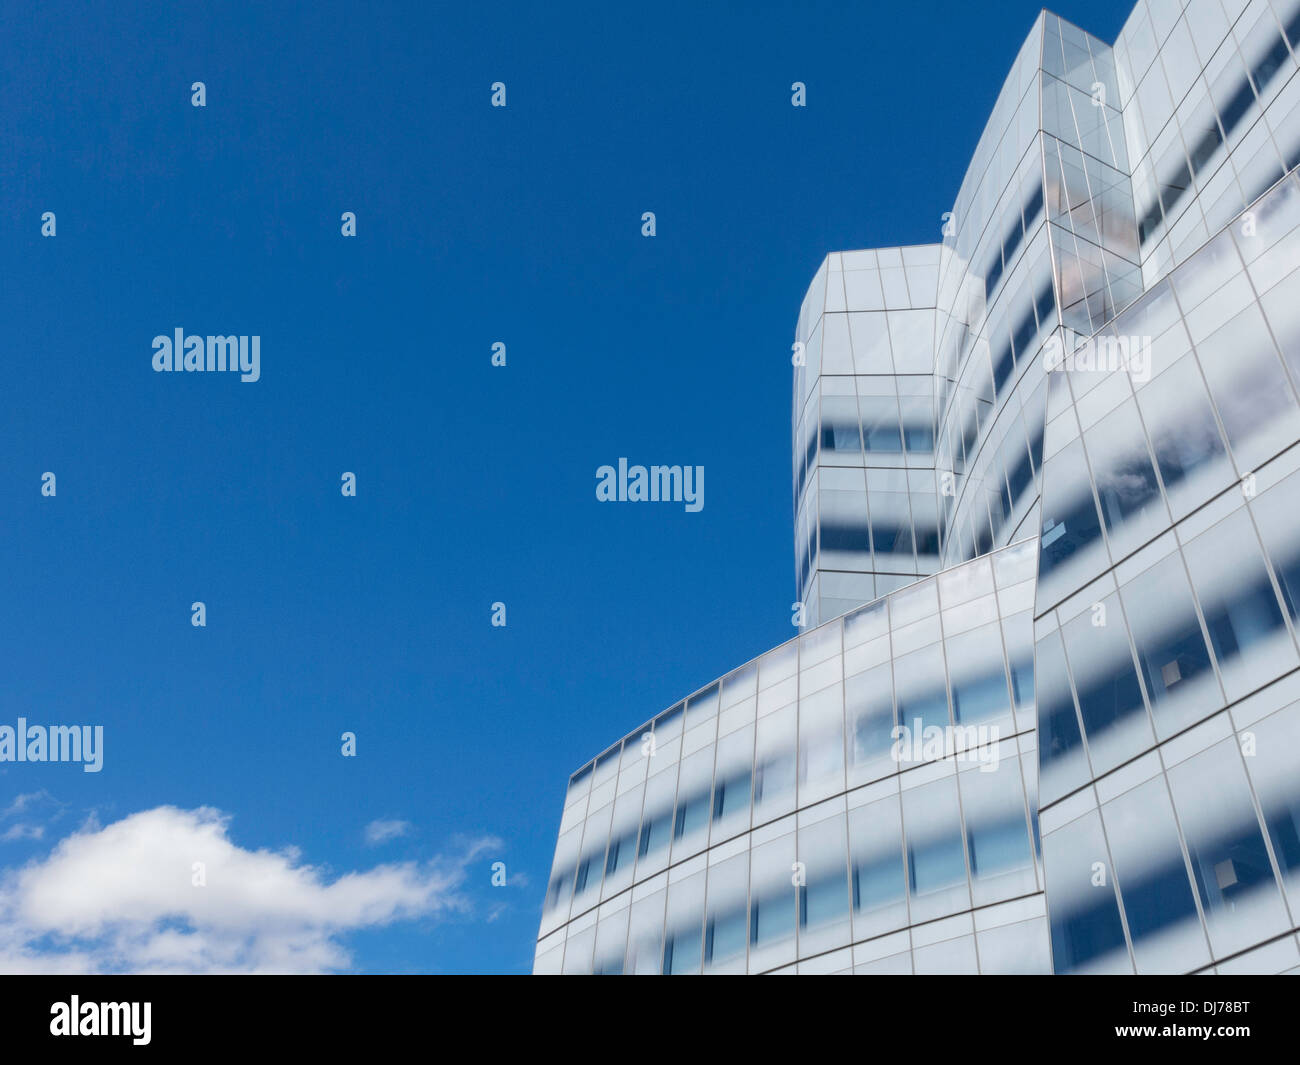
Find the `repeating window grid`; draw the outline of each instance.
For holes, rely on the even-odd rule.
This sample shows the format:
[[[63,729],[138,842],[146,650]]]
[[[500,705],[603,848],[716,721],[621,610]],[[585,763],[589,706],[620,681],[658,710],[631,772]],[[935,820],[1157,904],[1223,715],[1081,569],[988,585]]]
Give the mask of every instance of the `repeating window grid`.
[[[577,914],[572,914],[568,920],[565,923],[564,927],[568,928],[576,921],[580,920],[587,914],[591,913],[592,911],[606,908],[604,904],[609,901],[605,899],[605,903],[597,903]],[[840,644],[840,648],[837,654],[839,655],[842,663],[843,649],[843,638],[842,631],[843,619],[838,619],[835,623],[837,627],[836,630],[836,637]],[[843,686],[843,680],[841,680],[841,713],[846,723],[847,721],[847,715],[845,712]],[[1002,652],[1004,660],[1003,665],[1003,677],[1004,685],[1006,682],[1006,671],[1007,667],[1006,662],[1006,651],[1005,644],[1003,641],[1002,646]],[[963,860],[966,864],[967,870],[967,882],[970,882],[969,856],[965,852],[965,845],[963,842],[963,850],[964,856]],[[948,671],[945,663],[945,677],[946,681],[945,694],[945,700],[948,700],[948,693],[951,683],[950,679],[947,679]],[[703,853],[707,853],[715,847],[720,845],[725,842],[730,842],[730,840],[722,841],[710,842],[710,843]],[[646,732],[648,730],[644,728],[629,737],[626,742],[635,740]],[[680,775],[678,778],[678,787],[674,794],[674,809],[677,802],[680,798]],[[664,925],[665,933],[666,935],[667,921],[667,913],[666,909],[668,900],[667,898],[667,894],[665,891],[665,916]],[[741,832],[740,835],[747,835],[756,829],[763,827],[760,825],[754,825],[751,829]],[[680,865],[682,861],[688,861],[693,859],[696,855],[688,855],[679,861],[674,863],[674,865]],[[645,881],[634,881],[633,885],[624,889],[624,892],[631,892],[638,883],[645,883]],[[580,849],[578,861],[581,861],[582,856],[586,851],[586,842],[584,839],[584,847]],[[891,694],[891,706],[894,707],[893,712],[896,718],[897,711],[896,704],[894,698]],[[715,746],[714,758],[715,784],[712,786],[716,786],[716,744]],[[963,826],[961,834],[964,841],[966,835],[964,827],[965,822],[963,817],[961,822]],[[1006,900],[999,899],[994,902],[985,905],[997,905]],[[1027,794],[1027,789],[1024,788],[1023,779],[1022,777],[1021,782],[1022,794]],[[889,653],[892,661],[893,656],[892,639]],[[859,787],[870,787],[875,782],[870,782]],[[594,952],[595,933],[593,933],[592,941],[593,945],[592,949]],[[606,843],[607,848],[609,844],[608,835],[609,830],[606,830],[607,834]],[[939,623],[941,633],[943,624],[940,616]],[[840,791],[837,795],[841,797],[846,794],[846,792]],[[898,776],[902,770],[896,770],[893,776]],[[958,797],[959,809],[960,807],[960,789],[958,789]],[[708,901],[707,892],[705,898],[706,898],[705,905],[707,911]],[[781,819],[781,817],[792,816],[788,814],[778,816],[777,820]],[[910,902],[909,905],[908,920],[911,921],[910,908]],[[582,933],[578,933],[579,937],[585,935],[586,929],[584,929]],[[643,791],[642,798],[644,811],[644,805],[645,793]],[[662,873],[656,873],[651,875],[653,876],[666,875]],[[828,800],[818,799],[817,804]],[[599,925],[599,922],[592,927],[598,929]],[[999,640],[1002,642],[1003,638],[999,632]],[[949,719],[951,722],[951,708],[949,711]],[[846,738],[848,738],[846,732],[841,734]],[[941,648],[943,645],[943,641],[941,638],[940,643]],[[886,599],[886,609],[888,609],[887,604],[888,601]],[[798,731],[796,728],[796,738],[798,735]],[[669,869],[674,868],[670,864]],[[796,655],[798,655],[799,651],[796,651]],[[906,831],[905,826],[902,831]],[[904,892],[905,897],[908,893]],[[857,790],[856,788],[849,790]],[[651,726],[654,725],[652,721]],[[833,795],[832,799],[836,797]],[[904,838],[904,845],[905,843],[905,836]],[[703,923],[703,914],[702,916],[702,921]],[[702,929],[704,927],[702,923]],[[845,752],[845,757],[847,756]]]
[[[1222,697],[1221,676],[1221,668],[1212,642],[1209,638],[1199,593],[1196,589],[1196,583],[1193,579],[1185,557],[1180,549],[1178,553],[1183,562],[1184,570],[1188,585],[1191,590],[1193,606],[1200,631],[1215,671],[1215,675],[1220,687],[1220,693]],[[1275,879],[1279,885],[1280,891],[1280,871],[1269,834],[1265,828],[1260,805],[1250,778],[1243,764],[1243,771],[1251,788],[1251,797],[1255,814],[1262,834],[1272,867]],[[1255,534],[1260,554],[1264,561],[1272,592],[1280,604],[1281,599],[1280,591],[1271,558],[1262,538],[1259,534],[1251,506],[1247,503],[1245,510],[1251,516],[1252,528]],[[1075,707],[1079,730],[1083,741],[1086,756],[1091,766],[1091,755],[1088,749],[1088,734],[1079,715],[1076,688],[1072,674],[1069,679],[1072,700],[1076,700]],[[1150,696],[1146,689],[1145,681],[1140,670],[1136,670],[1137,679],[1142,691],[1146,711],[1150,716]],[[1209,943],[1208,930],[1198,892],[1193,891],[1193,896],[1196,900],[1198,916],[1202,923],[1203,931],[1207,938],[1207,947]],[[1289,617],[1289,611],[1282,610],[1281,613],[1294,647],[1296,644],[1296,633]],[[1123,600],[1121,595],[1119,600],[1126,636],[1126,640],[1131,639],[1129,623],[1123,612]],[[1187,845],[1180,824],[1179,829],[1179,843],[1182,848],[1185,862],[1189,862],[1186,849]],[[1159,489],[1163,495],[1166,490],[1159,469],[1159,464],[1152,462],[1153,468],[1159,481]],[[1132,953],[1132,945],[1126,918],[1124,922],[1126,940],[1129,946],[1131,959],[1136,965],[1136,958]],[[1069,669],[1069,644],[1062,640],[1068,671]],[[1149,446],[1147,442],[1149,435],[1143,423],[1143,446]],[[1221,702],[1220,708],[1209,715],[1205,720],[1225,711]],[[1216,408],[1214,417],[1221,433],[1222,426]],[[1089,477],[1095,488],[1095,477],[1089,466]],[[1091,773],[1093,780],[1099,779],[1093,769]],[[1193,724],[1190,728],[1199,727],[1204,721]],[[1176,819],[1177,817],[1177,805],[1172,803]],[[1288,916],[1294,923],[1294,917],[1288,908]],[[1270,339],[1276,347],[1276,341],[1270,332]],[[1155,745],[1158,750],[1167,740]],[[1278,678],[1268,678],[1268,683],[1272,683]],[[1184,317],[1181,306],[1179,308],[1180,318]],[[1207,387],[1207,394],[1213,398],[1213,394]],[[1253,305],[1258,306],[1258,300],[1257,295]],[[1198,372],[1204,373],[1203,369],[1198,365]],[[1138,752],[1132,756],[1137,758],[1142,752]],[[1175,284],[1174,291],[1177,299],[1177,288]],[[1141,420],[1140,410],[1135,406]],[[1285,905],[1285,896],[1283,892],[1283,900]],[[1096,787],[1089,783],[1088,787]],[[1210,947],[1212,957],[1214,951]],[[1236,490],[1230,487],[1228,491]],[[1102,821],[1104,832],[1104,817]],[[1169,788],[1166,780],[1165,787]],[[1227,701],[1224,695],[1223,702]],[[1046,805],[1052,806],[1055,802]],[[1243,265],[1240,270],[1245,270]],[[1115,568],[1112,564],[1111,571]],[[1183,523],[1188,519],[1184,518]],[[1105,531],[1103,526],[1103,536]]]

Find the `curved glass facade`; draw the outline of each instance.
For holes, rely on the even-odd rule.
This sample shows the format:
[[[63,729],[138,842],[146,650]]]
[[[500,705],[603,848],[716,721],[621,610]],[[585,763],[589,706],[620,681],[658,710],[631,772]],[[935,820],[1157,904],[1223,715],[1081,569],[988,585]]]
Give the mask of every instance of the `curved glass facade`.
[[[1053,374],[1045,446],[1042,549],[1035,620],[1041,742],[1040,809],[1056,970],[1092,972],[1281,971],[1300,966],[1300,771],[1300,657],[1296,642],[1300,588],[1300,445],[1300,182],[1293,173],[1114,321],[1115,335],[1151,336],[1150,377],[1079,369]]]
[[[571,778],[543,918],[535,971],[580,973],[945,972],[1048,972],[1049,962],[1035,816],[1037,805],[1031,622],[1037,548],[1032,539],[929,578],[806,633],[716,681],[630,734]]]
[[[1300,969],[1300,535],[1293,515],[1300,483],[1300,244],[1300,0],[1143,0],[1111,46],[1045,11],[1021,46],[935,245],[831,253],[817,271],[797,318],[792,416],[795,576],[807,631],[702,690],[618,743],[571,778],[534,965],[537,972],[1278,972]]]
[[[796,342],[802,345],[806,364],[795,367],[794,428],[795,546],[798,581],[811,625],[912,582],[938,569],[940,544],[935,468],[934,339],[940,247],[936,245],[832,254],[819,269],[801,309]]]

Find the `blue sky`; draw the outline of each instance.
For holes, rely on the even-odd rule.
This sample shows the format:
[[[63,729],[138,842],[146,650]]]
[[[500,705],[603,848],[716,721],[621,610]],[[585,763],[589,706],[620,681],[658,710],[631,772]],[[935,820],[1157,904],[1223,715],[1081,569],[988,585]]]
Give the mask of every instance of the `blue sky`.
[[[128,965],[160,929],[219,940],[267,923],[247,898],[214,922],[164,901],[121,931],[136,898],[103,888],[94,863],[175,862],[189,876],[188,848],[212,848],[228,882],[261,875],[331,912],[304,934],[308,948],[339,947],[324,967],[389,972],[527,972],[567,774],[614,740],[688,692],[791,635],[790,342],[802,293],[827,251],[934,241],[1006,72],[1039,8],[1033,4],[791,4],[739,5],[210,5],[48,4],[0,17],[0,307],[8,335],[0,475],[7,563],[0,635],[8,654],[0,720],[104,726],[104,768],[0,762],[0,968],[50,956],[71,966]],[[705,509],[598,504],[594,470],[618,460],[705,466]],[[185,331],[261,336],[261,378],[152,372],[152,337]],[[1056,11],[1112,41],[1128,3],[1064,3]],[[350,909],[329,886],[356,872],[380,911]],[[84,897],[66,913],[37,913],[30,899],[54,886]],[[404,822],[383,840],[366,839],[372,822]],[[357,758],[340,756],[341,732],[357,733]],[[808,107],[790,107],[793,81],[807,83]],[[357,213],[357,237],[340,236],[341,212]],[[508,886],[490,886],[491,862],[506,862]],[[490,107],[492,82],[506,82],[507,107]],[[507,604],[507,627],[489,625],[492,602]],[[657,236],[641,237],[641,212],[656,212]],[[340,495],[342,472],[357,473],[357,497]],[[57,497],[41,497],[42,472],[57,474]],[[191,626],[191,602],[206,603],[207,627]],[[207,107],[191,107],[192,82],[206,83]],[[507,367],[489,365],[495,341],[507,344]],[[41,237],[44,211],[56,212],[57,236]]]

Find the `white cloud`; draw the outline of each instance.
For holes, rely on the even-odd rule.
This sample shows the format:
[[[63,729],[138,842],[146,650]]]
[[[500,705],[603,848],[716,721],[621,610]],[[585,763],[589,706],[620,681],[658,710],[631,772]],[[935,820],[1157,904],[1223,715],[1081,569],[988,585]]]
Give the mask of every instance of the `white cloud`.
[[[365,829],[365,839],[368,844],[374,845],[407,835],[412,827],[410,823],[402,820],[388,819],[378,819],[369,823]]]
[[[0,822],[13,821],[0,834],[0,842],[12,842],[26,840],[39,840],[44,838],[46,827],[59,819],[64,812],[66,804],[62,804],[46,791],[42,789],[34,792],[18,794],[0,813]],[[31,820],[17,820],[22,815]]]
[[[0,875],[0,972],[326,972],[348,968],[351,958],[341,940],[348,932],[407,919],[437,917],[466,912],[470,906],[463,890],[468,864],[485,850],[501,846],[490,838],[471,843],[454,859],[382,865],[329,879],[321,868],[302,864],[295,849],[246,851],[229,840],[229,818],[210,807],[188,811],[164,805],[102,827],[92,823],[62,840],[48,856]],[[206,886],[193,885],[195,862],[203,862]]]
[[[48,792],[42,789],[35,792],[18,794],[14,799],[0,814],[0,820],[24,812],[34,804],[53,801]]]

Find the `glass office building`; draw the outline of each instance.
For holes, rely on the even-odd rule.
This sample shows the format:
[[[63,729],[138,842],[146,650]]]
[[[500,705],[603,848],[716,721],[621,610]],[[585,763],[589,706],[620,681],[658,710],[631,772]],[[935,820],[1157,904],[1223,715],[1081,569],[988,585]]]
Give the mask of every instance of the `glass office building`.
[[[1028,540],[928,578],[799,636],[708,686],[629,735],[571,778],[538,949],[537,971],[659,973],[803,971],[926,972],[1047,972],[1048,942],[1034,815],[1037,809],[1032,615],[1038,551]]]
[[[1300,0],[1147,0],[1132,12],[1113,47],[1044,12],[1020,49],[935,245],[834,253],[818,269],[797,318],[792,424],[796,586],[808,623],[802,635],[715,682],[626,737],[571,777],[538,939],[535,972],[1270,973],[1300,969],[1300,501]]]

